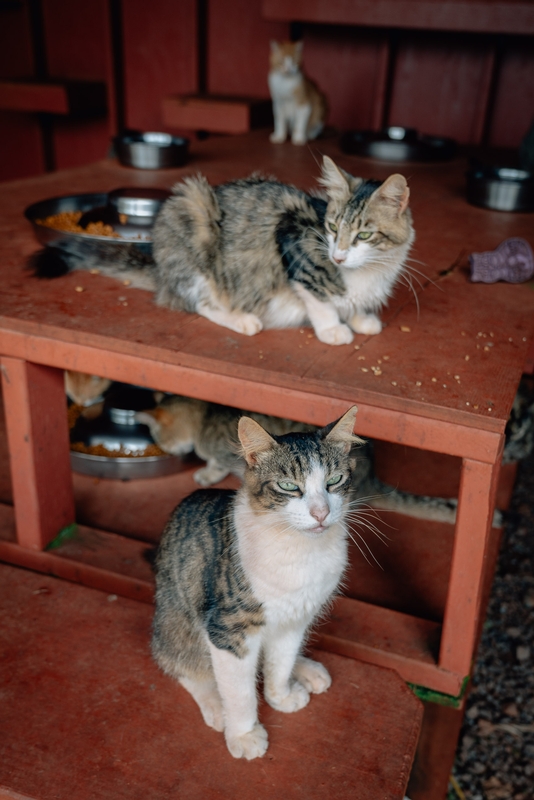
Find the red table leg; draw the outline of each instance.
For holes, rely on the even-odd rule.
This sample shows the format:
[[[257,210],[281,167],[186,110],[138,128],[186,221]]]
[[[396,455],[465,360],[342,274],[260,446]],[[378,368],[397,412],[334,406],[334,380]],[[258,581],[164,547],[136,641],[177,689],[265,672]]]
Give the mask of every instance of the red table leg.
[[[2,357],[2,379],[18,541],[21,546],[40,551],[66,526],[75,521],[75,513],[71,470],[63,370],[27,362],[16,358]]]

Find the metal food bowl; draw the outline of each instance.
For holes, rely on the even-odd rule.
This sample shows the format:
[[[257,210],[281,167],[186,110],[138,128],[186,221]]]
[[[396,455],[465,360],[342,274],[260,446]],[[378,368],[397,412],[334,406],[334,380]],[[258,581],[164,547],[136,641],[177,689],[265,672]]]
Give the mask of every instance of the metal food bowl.
[[[415,161],[423,162],[446,161],[454,157],[456,150],[456,142],[448,138],[430,136],[419,134],[416,129],[397,126],[391,126],[378,132],[372,131],[349,131],[342,135],[340,142],[340,147],[344,152],[380,160],[396,162]]]
[[[136,422],[134,413],[154,406],[154,397],[150,390],[115,383],[107,393],[102,413],[93,420],[80,416],[73,427],[70,435],[71,443],[80,442],[87,447],[100,446],[111,452],[124,453],[124,455],[97,455],[71,450],[70,457],[73,471],[95,477],[126,480],[157,477],[178,472],[182,467],[181,459],[168,454],[144,456],[135,454],[144,452],[154,441],[147,426]]]
[[[494,210],[513,212],[529,212],[534,210],[534,173],[524,170],[505,167],[481,167],[474,168],[466,174],[467,182],[467,201],[474,205]]]
[[[41,244],[54,246],[82,256],[94,256],[105,262],[130,256],[141,262],[150,262],[152,257],[151,227],[162,204],[170,196],[169,192],[159,189],[129,187],[118,189],[108,193],[81,194],[50,198],[33,204],[25,210],[25,216],[31,224],[36,237]],[[113,237],[87,233],[64,231],[45,226],[37,221],[60,213],[82,211],[81,226],[91,221],[101,221],[112,225],[117,236]]]
[[[112,139],[118,160],[121,164],[139,169],[162,169],[182,166],[186,161],[188,152],[189,140],[185,138],[173,136],[167,133],[157,132],[125,131],[125,133]]]

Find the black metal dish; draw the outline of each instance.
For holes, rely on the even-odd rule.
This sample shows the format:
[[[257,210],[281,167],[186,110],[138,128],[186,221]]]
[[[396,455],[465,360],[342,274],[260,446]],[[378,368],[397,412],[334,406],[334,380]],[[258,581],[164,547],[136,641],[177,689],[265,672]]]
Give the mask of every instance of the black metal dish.
[[[513,212],[529,212],[534,211],[534,173],[524,170],[506,167],[484,166],[475,166],[466,174],[467,184],[467,201],[474,205],[494,210]]]
[[[430,136],[419,134],[416,129],[392,126],[378,132],[372,131],[349,131],[343,134],[340,140],[340,147],[344,152],[385,161],[399,162],[414,161],[425,162],[446,161],[452,159],[456,152],[457,146],[454,140],[447,138]]]
[[[113,139],[113,143],[118,159],[121,164],[139,169],[162,169],[182,166],[187,160],[189,140],[182,137],[177,137],[161,132],[144,132],[137,130],[129,130]]]

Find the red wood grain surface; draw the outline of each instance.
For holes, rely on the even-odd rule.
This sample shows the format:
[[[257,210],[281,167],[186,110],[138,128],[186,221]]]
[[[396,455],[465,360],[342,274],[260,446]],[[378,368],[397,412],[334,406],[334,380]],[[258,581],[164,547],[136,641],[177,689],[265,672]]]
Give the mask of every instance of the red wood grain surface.
[[[269,98],[267,79],[269,64],[270,39],[284,40],[289,38],[289,25],[284,22],[268,22],[261,15],[261,0],[226,0],[222,2],[209,3],[207,65],[207,90],[213,94],[224,94]]]
[[[110,136],[114,129],[114,93],[108,0],[95,0],[91,4],[91,12],[81,17],[79,7],[75,4],[66,4],[61,0],[44,0],[42,6],[49,77],[106,81],[108,88],[108,117],[92,121],[82,120],[54,120],[53,141],[56,169],[62,169],[77,166],[107,155],[110,143]]]
[[[394,672],[327,653],[313,653],[327,666],[334,680],[327,694],[313,696],[309,705],[296,714],[281,714],[262,702],[258,714],[269,732],[270,746],[265,758],[248,762],[230,757],[222,735],[206,727],[193,700],[177,683],[159,671],[149,652],[152,607],[121,598],[111,602],[106,594],[2,565],[0,587],[3,615],[0,634],[6,690],[0,710],[1,728],[10,732],[0,742],[0,785],[41,800],[80,800],[97,797],[108,800],[176,797],[187,800],[221,797],[266,800],[273,798],[325,798],[325,792],[342,800],[403,799],[421,723],[422,705]]]
[[[197,91],[197,31],[196,2],[192,0],[160,0],[156,3],[147,3],[142,0],[129,0],[121,5],[123,22],[126,126],[143,130],[164,130],[161,107],[163,98],[168,95],[189,93]]]
[[[329,23],[439,30],[527,34],[534,32],[534,10],[529,0],[374,0],[370,2],[366,0],[263,0],[263,13],[267,19],[280,20],[298,20],[319,23]]]
[[[463,144],[479,143],[483,131],[493,59],[493,51],[488,41],[476,42],[464,37],[447,37],[435,34],[412,34],[403,38],[398,51],[388,124],[416,128],[422,132],[434,135],[451,137]]]

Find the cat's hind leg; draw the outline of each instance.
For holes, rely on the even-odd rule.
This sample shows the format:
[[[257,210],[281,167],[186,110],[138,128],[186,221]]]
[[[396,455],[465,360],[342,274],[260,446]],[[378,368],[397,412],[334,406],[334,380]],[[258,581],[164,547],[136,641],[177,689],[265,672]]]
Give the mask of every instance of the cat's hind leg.
[[[224,719],[222,701],[215,682],[213,679],[194,679],[187,677],[179,677],[179,683],[186,689],[196,702],[199,707],[206,725],[220,732],[224,731]]]

